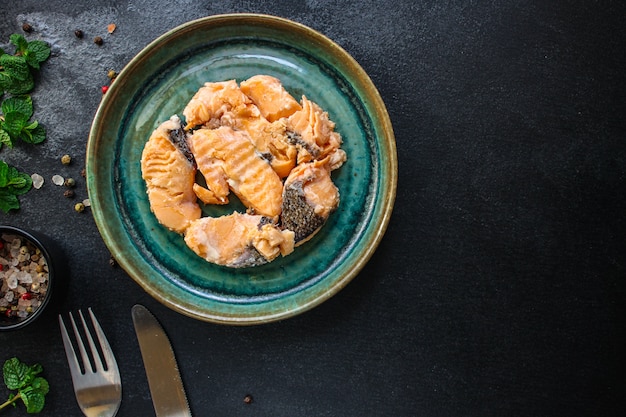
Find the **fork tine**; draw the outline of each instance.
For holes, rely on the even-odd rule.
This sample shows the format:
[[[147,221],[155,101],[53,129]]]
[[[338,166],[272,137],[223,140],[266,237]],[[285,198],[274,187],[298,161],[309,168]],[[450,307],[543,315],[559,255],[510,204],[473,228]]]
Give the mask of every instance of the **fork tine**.
[[[77,358],[76,353],[72,345],[65,325],[63,319],[61,315],[59,315],[59,323],[61,331],[63,343],[70,370],[72,377],[81,373],[80,365]]]
[[[71,313],[69,313],[70,321],[74,332],[76,337],[76,343],[78,347],[82,360],[85,371],[86,374],[89,369],[91,372],[95,372],[86,351],[85,346],[79,331],[76,325],[74,318]],[[79,313],[82,319],[82,314],[79,309]],[[85,329],[88,336],[89,336],[87,329]],[[83,322],[84,325],[84,319]]]
[[[109,371],[118,372],[117,364],[115,358],[108,340],[105,335],[103,330],[95,316],[91,308],[87,308],[92,321],[96,335],[99,341],[101,349],[106,365],[106,369]]]
[[[81,310],[79,310],[79,314],[83,327],[90,349],[95,367],[95,372],[99,372],[104,371],[104,366],[101,359],[94,341]],[[94,318],[92,313],[92,324]]]

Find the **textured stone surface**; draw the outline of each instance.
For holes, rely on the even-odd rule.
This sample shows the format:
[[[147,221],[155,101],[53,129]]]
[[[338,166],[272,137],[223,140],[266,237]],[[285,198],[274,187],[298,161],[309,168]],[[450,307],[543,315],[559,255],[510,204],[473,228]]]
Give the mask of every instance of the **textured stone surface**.
[[[151,403],[130,318],[132,304],[144,303],[161,319],[175,346],[194,416],[480,416],[527,415],[555,416],[620,415],[624,408],[625,257],[625,123],[626,11],[623,2],[599,2],[281,1],[4,1],[0,5],[0,48],[26,21],[35,28],[28,39],[43,39],[52,44],[53,54],[42,68],[33,97],[36,117],[48,130],[48,140],[40,145],[1,150],[0,158],[47,180],[43,187],[21,197],[22,210],[0,217],[0,223],[36,228],[56,239],[68,258],[67,289],[59,301],[61,312],[93,306],[110,338],[123,372],[124,398],[119,417],[152,415]],[[388,108],[396,134],[400,167],[398,195],[391,224],[377,252],[357,278],[337,296],[303,316],[265,326],[246,328],[217,326],[188,319],[158,304],[120,269],[109,267],[109,254],[88,211],[79,215],[50,178],[56,174],[77,178],[76,201],[86,197],[84,179],[80,177],[90,125],[110,69],[119,70],[148,43],[179,24],[202,16],[232,12],[257,12],[282,16],[305,24],[330,37],[350,52],[371,76]],[[26,331],[0,335],[0,361],[15,355],[43,364],[52,386],[44,416],[81,416],[73,398],[55,316]],[[60,156],[72,154],[73,165],[62,166]],[[113,35],[106,32],[110,22],[118,25]],[[101,47],[92,42],[96,35],[105,39]],[[76,29],[84,31],[83,40],[73,36]],[[248,393],[255,399],[249,405],[243,401]]]

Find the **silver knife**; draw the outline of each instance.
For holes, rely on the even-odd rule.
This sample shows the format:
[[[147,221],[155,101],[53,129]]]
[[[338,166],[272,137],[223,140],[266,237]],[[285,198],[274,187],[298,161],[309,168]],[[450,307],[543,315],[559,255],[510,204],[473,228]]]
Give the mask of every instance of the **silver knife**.
[[[147,308],[138,304],[132,307],[132,317],[148,381],[155,412],[157,417],[191,417],[191,414],[176,359],[167,335],[160,324]]]

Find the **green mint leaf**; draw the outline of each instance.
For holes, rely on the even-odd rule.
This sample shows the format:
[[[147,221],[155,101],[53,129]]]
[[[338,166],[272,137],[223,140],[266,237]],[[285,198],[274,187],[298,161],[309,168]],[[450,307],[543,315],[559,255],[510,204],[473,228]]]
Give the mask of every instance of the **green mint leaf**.
[[[10,85],[12,85],[13,81],[9,75],[4,71],[0,69],[0,96],[2,95],[5,90],[7,90]]]
[[[32,186],[32,178],[28,174],[24,173],[19,173],[11,179],[10,186],[15,195],[20,195],[24,194],[30,190]]]
[[[0,128],[0,150],[3,144],[11,148],[13,147],[13,142],[10,136],[4,129]]]
[[[36,121],[26,126],[25,125],[20,134],[19,138],[26,143],[33,144],[37,144],[42,142],[45,140],[46,134],[45,129],[41,126]]]
[[[4,213],[8,213],[12,209],[18,210],[20,206],[17,196],[8,190],[0,189],[0,208]]]
[[[7,387],[12,390],[19,389],[23,387],[31,381],[31,371],[29,366],[23,363],[18,358],[14,357],[5,362],[3,366],[3,373],[4,381]],[[0,198],[2,197],[0,193]]]
[[[0,57],[0,66],[2,66],[7,74],[11,77],[22,81],[27,79],[30,74],[30,70],[28,65],[25,60],[23,56],[17,56],[5,54]]]
[[[30,143],[34,144],[38,144],[46,140],[46,131],[44,127],[40,125],[36,122],[32,123],[34,124],[28,125],[31,126],[35,124],[37,125],[33,128],[25,131],[29,132],[30,139]]]
[[[0,161],[0,188],[2,188],[6,187],[9,181],[8,175],[9,169],[9,165],[3,161],[1,159]]]
[[[39,390],[30,388],[19,393],[21,398],[25,405],[27,413],[32,414],[41,412],[45,404],[45,393]]]
[[[19,34],[12,34],[9,39],[12,44],[16,46],[16,52],[18,53],[22,53],[26,50],[28,46],[28,42],[23,35]]]
[[[26,407],[28,414],[37,413],[41,412],[45,404],[45,396],[49,391],[49,385],[46,379],[41,377],[37,377],[32,380],[30,386],[20,391],[20,395]]]
[[[27,95],[11,97],[3,101],[0,108],[3,114],[7,114],[13,112],[17,112],[23,114],[28,121],[33,114],[33,106],[31,97]]]
[[[40,392],[45,395],[49,392],[49,384],[47,380],[45,378],[41,377],[35,377],[33,380],[32,384],[31,384],[33,388],[34,389]]]
[[[31,67],[35,69],[40,69],[40,67],[39,62],[35,56],[27,51],[26,51],[23,56],[27,64]]]
[[[19,209],[19,201],[17,197],[29,191],[32,187],[32,178],[27,174],[22,172],[0,160],[0,209],[6,213],[13,209]],[[17,387],[27,383],[36,375],[42,371],[42,367],[39,364],[28,367],[15,358],[13,358],[4,363],[3,371],[5,382],[10,389],[19,389]]]
[[[4,121],[1,127],[14,139],[20,136],[22,132],[28,121],[28,119],[21,113],[13,111],[5,114],[4,117]]]
[[[4,86],[4,90],[9,93],[15,95],[19,95],[28,93],[33,90],[34,86],[34,80],[30,72],[29,72],[26,79],[22,80],[16,79],[9,76],[6,80],[6,85]]]
[[[36,69],[40,65],[38,64],[47,60],[50,55],[51,51],[50,47],[45,41],[35,40],[28,43],[27,50],[28,56],[34,59],[37,63]]]

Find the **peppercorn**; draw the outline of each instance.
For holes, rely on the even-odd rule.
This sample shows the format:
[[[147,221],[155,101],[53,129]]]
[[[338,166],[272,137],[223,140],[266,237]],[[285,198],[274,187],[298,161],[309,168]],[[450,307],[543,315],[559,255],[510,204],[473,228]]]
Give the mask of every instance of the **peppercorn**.
[[[22,30],[27,33],[33,32],[32,31],[33,29],[31,25],[27,23],[24,23],[22,26]]]
[[[74,190],[69,189],[64,192],[64,196],[68,198],[73,198],[75,197],[75,193]]]
[[[78,203],[76,204],[75,204],[74,208],[76,212],[80,212],[79,213],[84,211],[85,207],[83,203]]]
[[[106,85],[105,85],[101,87],[102,94],[104,94],[108,91],[109,87]]]
[[[251,404],[253,401],[253,397],[249,394],[247,394],[244,398],[244,403],[249,404]]]
[[[82,39],[84,34],[82,30],[77,29],[77,30],[74,31],[75,36],[80,39]]]
[[[71,162],[71,156],[67,154],[66,154],[61,157],[61,163],[64,165],[69,165]]]
[[[97,35],[94,39],[94,43],[99,46],[100,46],[104,43],[102,37],[98,36]]]
[[[75,187],[76,183],[74,179],[72,178],[67,178],[66,180],[65,178],[64,184],[66,187],[71,188]]]
[[[111,267],[115,267],[117,264],[117,263],[114,257],[112,255],[109,260],[109,264]]]
[[[107,73],[108,78],[112,80],[117,77],[117,72],[111,69]]]
[[[84,167],[81,171],[80,176],[81,174],[81,177],[85,178],[86,176],[86,170]]]

